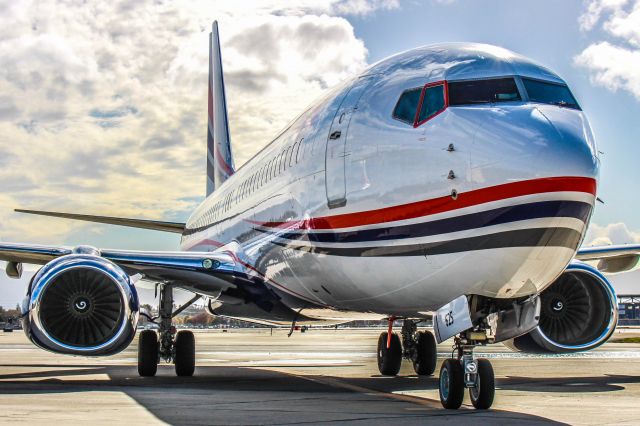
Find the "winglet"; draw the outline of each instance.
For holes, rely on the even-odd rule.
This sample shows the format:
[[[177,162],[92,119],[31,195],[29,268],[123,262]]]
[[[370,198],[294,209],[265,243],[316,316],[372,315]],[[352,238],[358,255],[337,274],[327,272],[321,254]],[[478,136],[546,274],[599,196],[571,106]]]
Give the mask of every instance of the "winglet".
[[[235,170],[230,142],[226,101],[221,55],[217,20],[214,21],[210,35],[209,44],[208,117],[207,142],[207,188],[206,195],[208,196],[233,174]]]

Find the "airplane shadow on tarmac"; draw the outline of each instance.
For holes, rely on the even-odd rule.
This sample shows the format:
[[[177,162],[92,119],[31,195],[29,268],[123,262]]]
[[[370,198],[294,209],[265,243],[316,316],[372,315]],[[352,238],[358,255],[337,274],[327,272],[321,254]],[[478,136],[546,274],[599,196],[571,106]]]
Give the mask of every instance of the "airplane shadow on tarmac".
[[[437,378],[394,377],[373,376],[365,378],[348,378],[325,376],[299,376],[255,367],[203,366],[197,368],[195,377],[175,377],[172,366],[160,366],[156,378],[140,378],[134,366],[35,364],[22,365],[8,364],[0,368],[36,368],[41,371],[0,374],[0,394],[23,395],[94,392],[122,392],[129,396],[159,420],[171,424],[311,424],[318,423],[387,424],[391,422],[395,425],[453,422],[460,423],[512,424],[557,423],[545,418],[503,410],[476,410],[466,407],[456,411],[443,410],[437,401],[422,398],[397,396],[391,392],[432,389],[437,389]],[[497,389],[544,392],[598,392],[624,389],[621,385],[640,382],[640,378],[633,376],[599,376],[578,378],[573,381],[566,379],[511,377],[498,380]]]

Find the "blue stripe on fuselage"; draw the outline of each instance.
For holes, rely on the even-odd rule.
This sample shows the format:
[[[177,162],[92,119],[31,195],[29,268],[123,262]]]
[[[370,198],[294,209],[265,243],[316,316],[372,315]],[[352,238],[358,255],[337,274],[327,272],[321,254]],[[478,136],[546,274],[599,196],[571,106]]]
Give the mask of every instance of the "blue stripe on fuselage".
[[[312,242],[331,243],[343,243],[391,240],[430,236],[455,232],[531,219],[565,217],[578,219],[586,223],[591,211],[592,205],[586,202],[566,201],[547,201],[508,206],[480,212],[426,222],[404,225],[354,231],[317,233],[312,231],[297,231],[289,232],[285,230],[272,229],[268,231],[277,233],[279,238],[294,239],[307,239]],[[257,229],[264,232],[268,232],[264,229]]]

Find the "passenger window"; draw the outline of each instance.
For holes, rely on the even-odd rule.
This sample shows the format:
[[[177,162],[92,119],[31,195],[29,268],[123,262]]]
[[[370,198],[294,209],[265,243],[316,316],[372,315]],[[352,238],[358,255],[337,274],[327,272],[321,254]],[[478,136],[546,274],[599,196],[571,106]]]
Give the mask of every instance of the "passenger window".
[[[288,154],[288,166],[292,168],[293,164],[292,162],[294,158],[294,152],[296,148],[296,146],[298,142],[295,142]]]
[[[418,88],[405,91],[400,97],[394,109],[393,117],[399,120],[412,124],[414,123],[416,113],[422,89]]]
[[[426,86],[422,100],[417,125],[421,124],[443,111],[446,107],[446,100],[445,85],[441,83],[436,85]]]
[[[297,147],[296,154],[296,162],[297,164],[300,158],[300,150],[304,140],[304,138],[302,138],[299,142]]]

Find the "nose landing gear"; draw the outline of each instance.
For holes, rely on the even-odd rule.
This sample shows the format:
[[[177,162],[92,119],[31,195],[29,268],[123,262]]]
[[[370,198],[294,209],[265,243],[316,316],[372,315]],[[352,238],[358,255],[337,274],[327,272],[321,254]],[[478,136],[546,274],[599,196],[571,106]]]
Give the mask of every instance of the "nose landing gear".
[[[481,358],[475,359],[473,353],[474,347],[479,343],[486,343],[486,335],[481,332],[468,331],[455,338],[454,350],[457,354],[457,358],[450,358],[445,360],[440,368],[439,389],[440,400],[445,409],[458,409],[462,404],[465,388],[469,389],[469,393],[472,404],[477,409],[489,409],[493,403],[495,392],[495,379],[493,369],[489,360]]]

